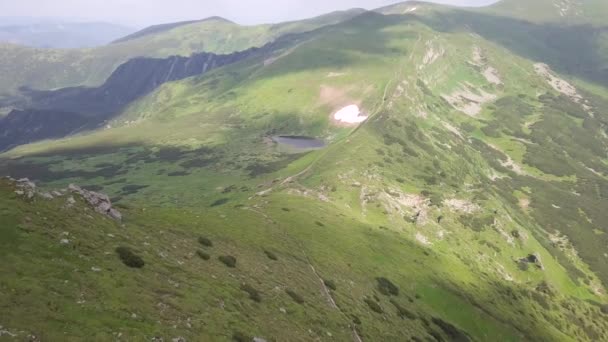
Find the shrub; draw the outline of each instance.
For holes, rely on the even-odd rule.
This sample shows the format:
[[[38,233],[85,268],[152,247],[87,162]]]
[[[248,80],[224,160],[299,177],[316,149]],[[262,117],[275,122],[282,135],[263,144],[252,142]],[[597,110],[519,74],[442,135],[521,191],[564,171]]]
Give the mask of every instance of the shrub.
[[[197,252],[196,252],[199,257],[204,260],[210,260],[210,255],[207,253],[201,250],[197,250]]]
[[[265,255],[270,259],[276,261],[278,260],[278,257],[273,252],[266,250],[264,250]]]
[[[258,303],[262,301],[261,295],[260,295],[259,291],[252,287],[251,285],[247,284],[242,284],[240,288],[243,291],[248,293],[250,299]]]
[[[380,278],[376,278],[378,284],[377,285],[378,289],[380,293],[386,296],[398,296],[399,294],[399,288],[389,280],[388,279],[383,277],[378,277]]]
[[[231,268],[235,268],[236,266],[237,261],[235,257],[231,256],[227,255],[229,256],[221,256],[218,258],[220,262],[221,262],[226,265],[226,266]]]
[[[296,303],[300,304],[304,304],[305,302],[305,300],[298,294],[292,290],[288,289],[287,288],[286,292]]]
[[[119,247],[115,249],[119,257],[126,266],[133,268],[142,268],[145,264],[144,260],[139,256],[133,252],[130,248],[126,247]]]
[[[365,298],[364,301],[369,307],[371,310],[377,313],[383,313],[383,310],[381,306],[375,301],[369,298]]]
[[[320,227],[325,227],[325,224],[319,221],[316,221],[315,224]]]
[[[518,268],[522,271],[527,271],[529,268],[529,264],[527,262],[523,261],[519,260],[521,261],[518,261]]]
[[[432,319],[433,323],[439,327],[448,336],[450,341],[461,342],[470,342],[471,340],[467,333],[461,330],[450,323],[444,321],[438,318],[433,317]]]
[[[199,237],[198,240],[199,243],[204,246],[209,247],[213,247],[213,244],[211,240],[205,237]]]
[[[608,315],[608,304],[605,304],[601,306],[600,309],[603,314]]]
[[[334,281],[325,279],[327,280],[323,280],[324,285],[328,288],[334,291],[338,290],[337,289],[337,287]]]
[[[415,314],[410,311],[399,304],[396,300],[392,299],[390,301],[393,306],[397,309],[397,313],[399,317],[403,319],[407,318],[411,320],[415,320],[417,317]]]
[[[222,198],[217,200],[210,205],[210,207],[214,207],[223,205],[229,202],[229,199],[227,198]]]
[[[249,342],[253,341],[253,337],[251,336],[249,336],[241,332],[234,332],[232,337],[233,341],[238,342]]]

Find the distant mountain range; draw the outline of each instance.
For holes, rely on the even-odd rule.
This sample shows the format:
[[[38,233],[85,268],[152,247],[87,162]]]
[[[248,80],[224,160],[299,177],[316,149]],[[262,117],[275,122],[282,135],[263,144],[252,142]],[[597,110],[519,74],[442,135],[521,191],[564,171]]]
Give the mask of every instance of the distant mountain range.
[[[0,17],[0,42],[22,45],[39,48],[84,48],[104,45],[129,34],[135,31],[135,29],[115,24],[99,22],[73,22],[54,20],[38,20],[30,18],[10,18]]]

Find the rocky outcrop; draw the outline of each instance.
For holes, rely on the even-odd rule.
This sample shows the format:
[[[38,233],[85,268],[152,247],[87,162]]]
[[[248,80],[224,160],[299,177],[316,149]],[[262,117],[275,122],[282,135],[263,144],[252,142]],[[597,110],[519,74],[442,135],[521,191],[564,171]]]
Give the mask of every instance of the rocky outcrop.
[[[20,196],[22,196],[29,200],[33,200],[37,197],[47,200],[51,200],[65,196],[69,193],[80,197],[97,212],[118,221],[122,221],[122,215],[118,210],[113,207],[110,199],[107,195],[100,193],[86,190],[76,185],[71,184],[67,189],[57,190],[59,191],[46,192],[39,190],[34,183],[27,178],[24,178],[17,180],[7,177],[7,179],[15,184],[15,193]],[[77,202],[74,196],[69,196],[66,200],[66,207],[73,207]]]
[[[122,220],[122,215],[119,211],[112,207],[112,204],[108,196],[104,194],[86,190],[81,188],[78,186],[72,184],[67,188],[71,192],[80,195],[90,206],[94,208],[97,213],[103,214],[115,220],[120,221]]]

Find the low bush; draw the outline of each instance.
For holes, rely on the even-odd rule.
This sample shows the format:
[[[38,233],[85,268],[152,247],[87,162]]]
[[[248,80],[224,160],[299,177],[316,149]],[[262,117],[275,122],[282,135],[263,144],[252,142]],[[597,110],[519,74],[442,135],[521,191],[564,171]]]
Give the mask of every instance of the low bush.
[[[210,255],[207,253],[201,250],[197,250],[197,252],[196,252],[199,257],[204,260],[210,260]]]
[[[399,304],[395,299],[391,299],[390,302],[397,309],[397,313],[400,318],[404,319],[406,318],[410,320],[414,320],[418,317],[416,315],[404,307]]]
[[[144,260],[139,256],[133,252],[130,248],[126,247],[119,247],[115,249],[119,257],[126,266],[133,268],[142,268],[145,264]]]
[[[294,301],[295,302],[299,304],[304,304],[305,302],[305,300],[298,294],[295,291],[288,289],[287,288],[286,292]]]
[[[223,205],[229,202],[229,199],[227,198],[222,198],[213,202],[210,206],[211,207],[215,207]]]
[[[334,281],[325,279],[327,280],[323,280],[325,286],[330,289],[334,291],[338,290],[337,289],[337,287]]]
[[[249,336],[241,332],[234,332],[232,338],[233,341],[238,342],[249,342],[253,341],[253,336]]]
[[[273,252],[266,250],[264,250],[265,255],[270,259],[277,262],[278,258]]]
[[[247,284],[242,284],[240,288],[243,291],[248,293],[250,299],[258,303],[262,301],[261,295],[260,295],[259,291],[252,287],[251,285]]]
[[[364,301],[367,304],[371,310],[377,313],[383,313],[383,310],[381,306],[375,301],[374,300],[369,298],[365,298]]]
[[[221,256],[217,259],[228,267],[233,268],[235,268],[237,263],[237,259],[235,257],[231,256],[227,255],[229,256]]]
[[[376,278],[377,282],[377,287],[380,293],[386,296],[398,296],[399,294],[399,288],[389,280],[388,279],[383,277],[378,277],[380,278]]]
[[[199,237],[198,240],[198,242],[202,245],[206,247],[213,247],[213,244],[211,240],[205,237]]]

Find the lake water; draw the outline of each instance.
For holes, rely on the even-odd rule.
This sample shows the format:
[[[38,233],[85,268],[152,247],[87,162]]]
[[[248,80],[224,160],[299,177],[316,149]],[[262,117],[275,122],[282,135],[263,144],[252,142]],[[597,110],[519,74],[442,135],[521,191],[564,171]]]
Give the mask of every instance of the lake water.
[[[325,148],[326,144],[323,140],[310,137],[302,136],[273,136],[272,140],[278,144],[295,149],[300,150],[315,150]]]

